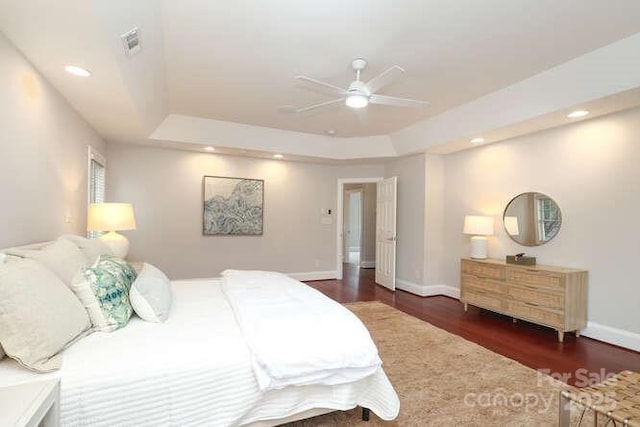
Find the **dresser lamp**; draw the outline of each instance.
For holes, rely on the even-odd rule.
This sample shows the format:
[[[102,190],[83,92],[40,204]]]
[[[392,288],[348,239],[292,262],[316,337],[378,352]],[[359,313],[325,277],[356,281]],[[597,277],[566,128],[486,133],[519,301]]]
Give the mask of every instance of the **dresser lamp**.
[[[133,207],[132,204],[124,203],[93,203],[89,206],[87,222],[87,231],[107,231],[107,233],[99,237],[112,251],[117,257],[125,258],[128,252],[129,246],[129,242],[127,238],[116,231],[135,230],[136,226]]]
[[[465,216],[463,234],[472,235],[471,240],[470,257],[474,259],[487,259],[487,240],[486,236],[493,235],[494,229],[494,224],[493,217],[487,216]]]

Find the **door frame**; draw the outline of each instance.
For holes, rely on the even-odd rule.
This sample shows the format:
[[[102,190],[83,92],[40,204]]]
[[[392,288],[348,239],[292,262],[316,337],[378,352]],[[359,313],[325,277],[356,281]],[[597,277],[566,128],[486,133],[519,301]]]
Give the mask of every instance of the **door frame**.
[[[337,182],[336,225],[336,242],[337,246],[336,261],[336,279],[341,280],[343,277],[343,249],[344,245],[343,240],[343,203],[344,185],[346,184],[375,183],[384,179],[383,177],[366,177],[364,178],[339,178]]]

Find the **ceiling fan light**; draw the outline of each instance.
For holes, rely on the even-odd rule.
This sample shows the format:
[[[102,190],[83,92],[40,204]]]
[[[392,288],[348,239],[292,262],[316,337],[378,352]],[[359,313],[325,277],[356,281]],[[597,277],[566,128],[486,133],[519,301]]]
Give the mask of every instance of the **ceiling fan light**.
[[[346,97],[346,102],[345,100],[346,105],[352,108],[363,108],[367,106],[369,101],[367,97],[361,94],[351,94]]]

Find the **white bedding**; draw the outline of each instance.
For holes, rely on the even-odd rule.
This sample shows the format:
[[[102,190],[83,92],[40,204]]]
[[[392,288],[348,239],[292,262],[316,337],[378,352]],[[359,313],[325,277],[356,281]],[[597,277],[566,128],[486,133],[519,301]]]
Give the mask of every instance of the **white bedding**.
[[[163,324],[148,323],[134,317],[126,327],[111,333],[94,333],[64,351],[62,370],[48,374],[35,374],[20,367],[13,361],[5,358],[0,363],[0,386],[49,377],[61,377],[61,423],[65,426],[176,426],[200,425],[221,426],[248,424],[257,420],[282,418],[312,408],[349,409],[358,405],[368,407],[384,420],[396,418],[400,401],[381,368],[361,381],[331,386],[303,386],[260,392],[251,364],[251,354],[239,330],[232,311],[222,292],[220,279],[209,280],[172,282],[173,306],[169,320]]]
[[[261,390],[273,390],[292,385],[298,386],[311,384],[332,385],[356,381],[372,374],[379,369],[382,363],[367,329],[357,317],[344,307],[312,288],[282,274],[274,272],[227,270],[223,272],[223,290],[234,312],[241,330],[251,350],[253,367]]]

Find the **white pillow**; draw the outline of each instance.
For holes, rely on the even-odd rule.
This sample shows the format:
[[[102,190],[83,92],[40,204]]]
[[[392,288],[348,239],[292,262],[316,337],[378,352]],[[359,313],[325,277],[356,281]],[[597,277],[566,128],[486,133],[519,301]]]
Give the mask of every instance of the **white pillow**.
[[[88,266],[88,260],[79,248],[74,244],[67,240],[58,240],[38,251],[34,251],[26,257],[34,259],[56,274],[68,287],[76,273],[82,268]]]
[[[85,309],[68,287],[52,272],[31,258],[0,265],[0,341],[7,356],[11,357],[27,368],[38,371],[45,372],[57,369],[61,366],[61,350],[78,338],[91,326]]]
[[[90,239],[77,235],[61,235],[58,240],[67,240],[75,244],[85,255],[88,261],[88,265],[93,265],[100,255],[113,255],[113,252],[100,238]]]
[[[170,282],[166,275],[159,269],[148,263],[144,263],[141,271],[132,286],[129,295],[130,300],[135,313],[145,321],[158,323],[166,321],[169,315],[172,301]]]

